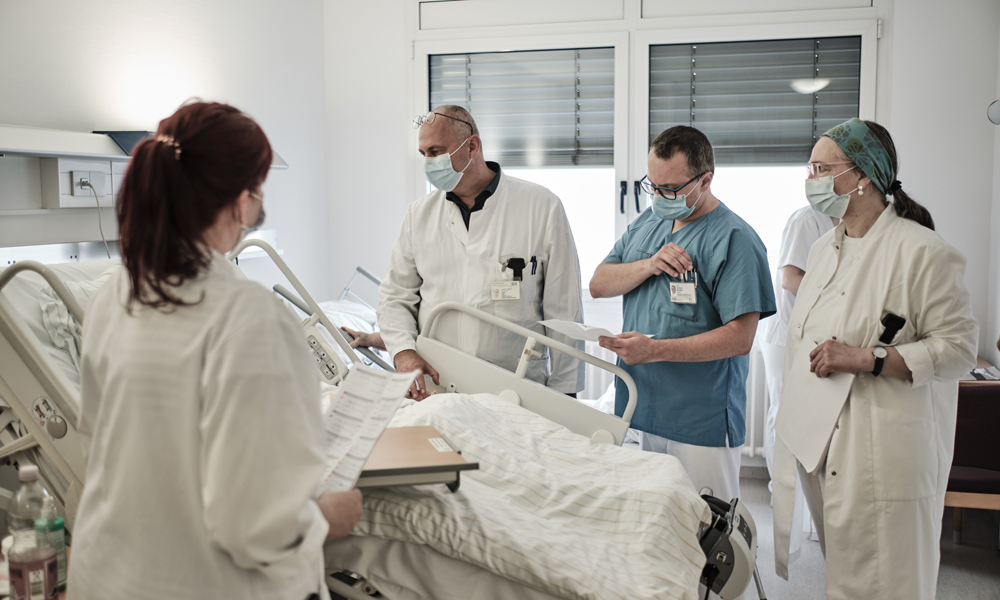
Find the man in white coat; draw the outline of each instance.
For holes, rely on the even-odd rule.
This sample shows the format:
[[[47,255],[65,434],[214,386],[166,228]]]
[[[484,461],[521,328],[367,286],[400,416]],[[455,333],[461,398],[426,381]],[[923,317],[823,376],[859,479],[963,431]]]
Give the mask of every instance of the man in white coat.
[[[463,303],[582,349],[582,344],[547,330],[537,322],[548,318],[582,322],[581,277],[578,256],[566,214],[558,197],[544,187],[505,175],[497,163],[484,161],[478,128],[468,110],[447,104],[419,118],[419,151],[425,158],[425,174],[436,190],[409,206],[381,288],[377,315],[383,341],[399,371],[420,371],[439,384],[438,372],[417,354],[415,341],[433,307],[450,300]],[[434,329],[437,339],[511,371],[515,369],[525,341],[519,336],[460,313],[443,314]],[[558,391],[573,395],[584,387],[584,363],[554,351],[533,359],[525,376]],[[424,377],[417,377],[410,395],[420,400],[429,392]]]

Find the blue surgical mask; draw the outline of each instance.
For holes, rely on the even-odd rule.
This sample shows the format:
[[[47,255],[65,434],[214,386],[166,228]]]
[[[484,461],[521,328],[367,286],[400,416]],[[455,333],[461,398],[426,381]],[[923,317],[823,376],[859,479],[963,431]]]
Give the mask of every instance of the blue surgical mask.
[[[458,184],[472,160],[471,156],[465,168],[460,172],[454,170],[451,161],[451,156],[464,146],[468,139],[467,137],[457,149],[451,153],[425,158],[425,162],[424,169],[427,180],[437,189],[445,192],[451,192]]]
[[[843,218],[847,210],[851,194],[837,195],[834,191],[834,179],[857,167],[853,167],[835,176],[829,176],[805,180],[805,190],[807,198],[814,209],[825,215],[837,218]]]
[[[664,198],[656,194],[651,194],[652,208],[653,213],[658,217],[664,220],[682,220],[688,218],[696,209],[704,192],[702,192],[692,206],[688,207],[686,203],[686,194],[682,195],[678,195],[672,200]]]

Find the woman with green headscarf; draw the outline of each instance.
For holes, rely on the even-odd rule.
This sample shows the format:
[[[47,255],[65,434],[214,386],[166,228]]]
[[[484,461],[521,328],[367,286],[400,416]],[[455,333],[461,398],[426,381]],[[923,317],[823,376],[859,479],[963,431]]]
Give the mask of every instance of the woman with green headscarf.
[[[820,238],[812,248],[790,321],[785,356],[784,381],[777,418],[774,469],[774,516],[776,571],[788,577],[788,548],[796,475],[801,480],[826,559],[827,599],[892,598],[911,600],[935,597],[944,496],[952,457],[959,376],[975,365],[978,333],[964,279],[965,258],[936,233],[929,212],[906,194],[897,178],[898,161],[892,139],[884,128],[874,122],[852,119],[828,131],[813,147],[805,193],[817,211],[842,219],[840,225]]]

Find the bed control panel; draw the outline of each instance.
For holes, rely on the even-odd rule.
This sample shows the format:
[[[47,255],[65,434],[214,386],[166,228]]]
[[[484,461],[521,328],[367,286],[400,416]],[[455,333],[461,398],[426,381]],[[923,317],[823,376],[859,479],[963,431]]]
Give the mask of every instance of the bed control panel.
[[[42,426],[53,439],[60,439],[66,435],[68,426],[64,418],[58,414],[48,399],[44,397],[39,397],[33,403],[31,412],[36,421]]]
[[[321,374],[322,380],[331,385],[335,385],[341,381],[347,372],[347,367],[332,348],[327,340],[319,331],[316,326],[318,319],[314,316],[305,320],[303,326],[306,339],[314,361]]]

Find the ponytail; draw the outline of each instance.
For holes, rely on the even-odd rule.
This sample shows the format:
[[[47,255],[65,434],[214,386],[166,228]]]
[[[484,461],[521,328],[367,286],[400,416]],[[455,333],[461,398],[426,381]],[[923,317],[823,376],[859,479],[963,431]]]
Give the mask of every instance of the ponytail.
[[[914,221],[934,231],[935,226],[930,213],[926,208],[914,200],[905,192],[901,188],[901,183],[895,179],[890,186],[884,192],[884,196],[893,196],[893,208],[898,216]],[[888,155],[891,163],[893,173],[898,174],[899,170],[899,162],[893,141],[888,131],[882,126],[875,122],[866,120],[864,122],[872,133],[883,147]]]
[[[893,198],[892,205],[897,215],[903,218],[912,220],[927,228],[934,230],[935,226],[930,212],[923,206],[911,198],[901,189],[898,188],[894,191],[889,191]]]
[[[212,254],[204,242],[204,233],[224,210],[235,210],[237,199],[244,190],[255,190],[264,182],[273,154],[266,136],[255,122],[235,108],[224,104],[200,102],[186,105],[160,123],[156,136],[143,140],[135,149],[118,197],[119,247],[131,283],[127,306],[130,312],[136,302],[155,308],[190,305],[170,290],[197,276],[211,265]]]

